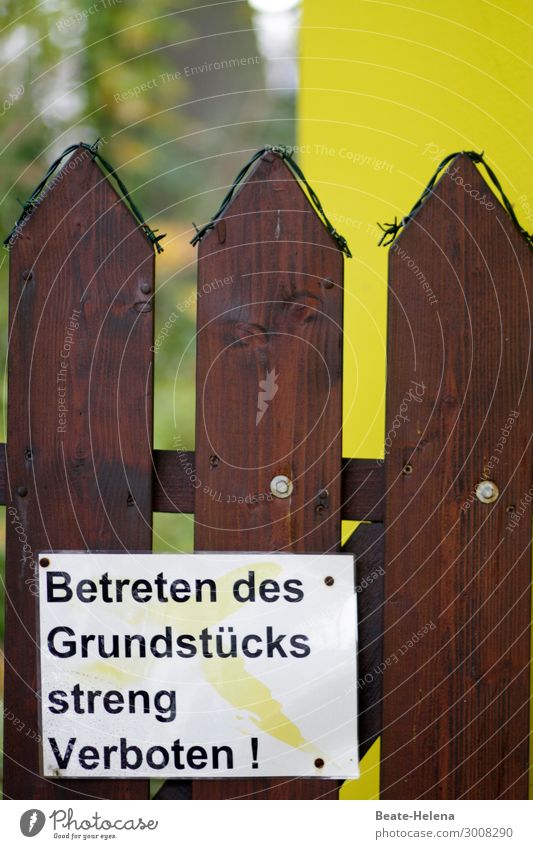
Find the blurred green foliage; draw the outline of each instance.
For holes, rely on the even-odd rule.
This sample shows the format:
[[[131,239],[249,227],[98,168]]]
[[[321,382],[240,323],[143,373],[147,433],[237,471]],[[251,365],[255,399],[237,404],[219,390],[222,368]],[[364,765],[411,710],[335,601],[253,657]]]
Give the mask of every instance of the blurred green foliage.
[[[18,202],[26,199],[53,160],[68,144],[103,137],[101,153],[116,167],[149,224],[168,234],[164,242],[165,252],[157,258],[156,334],[174,311],[178,316],[155,358],[155,447],[174,448],[176,436],[189,448],[194,448],[195,354],[195,251],[190,245],[193,220],[200,223],[211,217],[236,173],[256,148],[268,142],[289,144],[294,141],[294,99],[292,90],[268,91],[265,80],[265,61],[260,53],[247,0],[195,5],[189,0],[154,0],[148,5],[125,0],[46,0],[38,5],[26,0],[0,2],[0,56],[3,69],[0,78],[0,231],[5,238],[21,210]],[[154,517],[154,545],[156,550],[192,550],[192,519],[186,516],[162,515]],[[0,258],[0,354],[4,375],[7,344],[7,283],[8,255],[4,250]],[[1,439],[5,440],[5,384],[3,380]]]

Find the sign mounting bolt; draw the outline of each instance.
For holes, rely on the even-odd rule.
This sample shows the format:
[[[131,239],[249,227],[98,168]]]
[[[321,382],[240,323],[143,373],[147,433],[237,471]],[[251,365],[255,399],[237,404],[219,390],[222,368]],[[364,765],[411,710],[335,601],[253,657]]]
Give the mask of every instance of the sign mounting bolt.
[[[499,489],[495,482],[487,480],[477,484],[476,489],[476,495],[479,501],[486,504],[495,502],[499,495]]]
[[[275,497],[283,499],[283,498],[287,498],[293,493],[293,483],[286,475],[277,475],[271,480],[270,487],[271,492]]]

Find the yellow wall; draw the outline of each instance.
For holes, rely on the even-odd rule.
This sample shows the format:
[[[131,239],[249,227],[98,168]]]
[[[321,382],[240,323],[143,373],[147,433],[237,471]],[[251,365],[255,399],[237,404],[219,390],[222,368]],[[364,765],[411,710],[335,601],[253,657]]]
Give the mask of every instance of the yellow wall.
[[[407,213],[443,155],[458,149],[484,150],[526,229],[533,230],[533,177],[528,150],[533,136],[531,50],[533,35],[533,5],[530,0],[506,0],[498,3],[481,0],[412,0],[406,2],[370,0],[304,0],[301,34],[301,85],[299,99],[299,161],[333,222],[348,240],[355,258],[346,262],[345,456],[382,457],[384,425],[386,285],[387,250],[377,247],[376,224]],[[377,748],[369,753],[361,781],[346,784],[342,798],[371,798],[378,793]]]

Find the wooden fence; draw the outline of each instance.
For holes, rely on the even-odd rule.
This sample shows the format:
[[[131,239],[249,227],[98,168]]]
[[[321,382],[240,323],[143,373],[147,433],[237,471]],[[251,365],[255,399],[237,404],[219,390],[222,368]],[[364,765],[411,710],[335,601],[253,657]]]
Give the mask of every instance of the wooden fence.
[[[195,550],[327,552],[339,551],[341,519],[363,520],[343,549],[355,554],[359,618],[359,735],[361,756],[382,736],[382,798],[523,798],[527,797],[530,600],[532,386],[530,369],[532,253],[497,201],[490,212],[447,173],[391,249],[385,461],[342,459],[343,256],[280,155],[265,152],[224,213],[199,244],[198,287],[210,293],[198,300],[196,452],[185,455],[202,486],[194,487],[182,452],[152,449],[154,248],[87,151],[79,149],[75,162],[29,217],[11,246],[8,421],[7,447],[0,454],[1,502],[7,504],[5,735],[4,791],[7,798],[147,798],[149,789],[145,780],[49,780],[39,776],[39,694],[35,584],[36,554],[43,549],[150,551],[153,512],[195,512]],[[157,798],[336,798],[337,782],[314,779],[167,781]],[[276,397],[257,425],[258,383],[274,373]],[[286,499],[260,497],[279,473],[293,480],[294,492]],[[456,163],[466,182],[492,195],[471,161],[461,156]],[[478,499],[475,486],[489,479],[498,483],[499,497],[489,504]],[[222,277],[232,281],[228,286],[209,286]]]

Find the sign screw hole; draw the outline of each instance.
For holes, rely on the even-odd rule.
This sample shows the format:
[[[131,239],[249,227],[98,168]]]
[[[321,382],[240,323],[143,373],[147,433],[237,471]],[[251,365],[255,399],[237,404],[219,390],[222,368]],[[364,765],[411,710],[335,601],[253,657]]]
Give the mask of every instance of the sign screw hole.
[[[512,505],[508,505],[506,509],[506,512],[510,514],[516,511],[514,510],[516,509],[514,504],[510,504]]]
[[[219,458],[215,455],[211,455],[209,461],[211,469],[212,468],[216,468],[219,464]]]
[[[413,470],[413,466],[411,464],[407,464],[403,467],[402,472],[404,475],[408,475],[412,474]]]
[[[332,586],[334,583],[334,578],[331,576],[327,576],[324,580],[324,582],[326,585],[327,586]]]
[[[39,562],[41,567],[45,568],[49,566],[50,564],[50,560],[47,558],[41,558]]]
[[[321,758],[317,758],[314,762],[314,764],[317,769],[321,769],[324,767],[325,763],[323,759]]]

